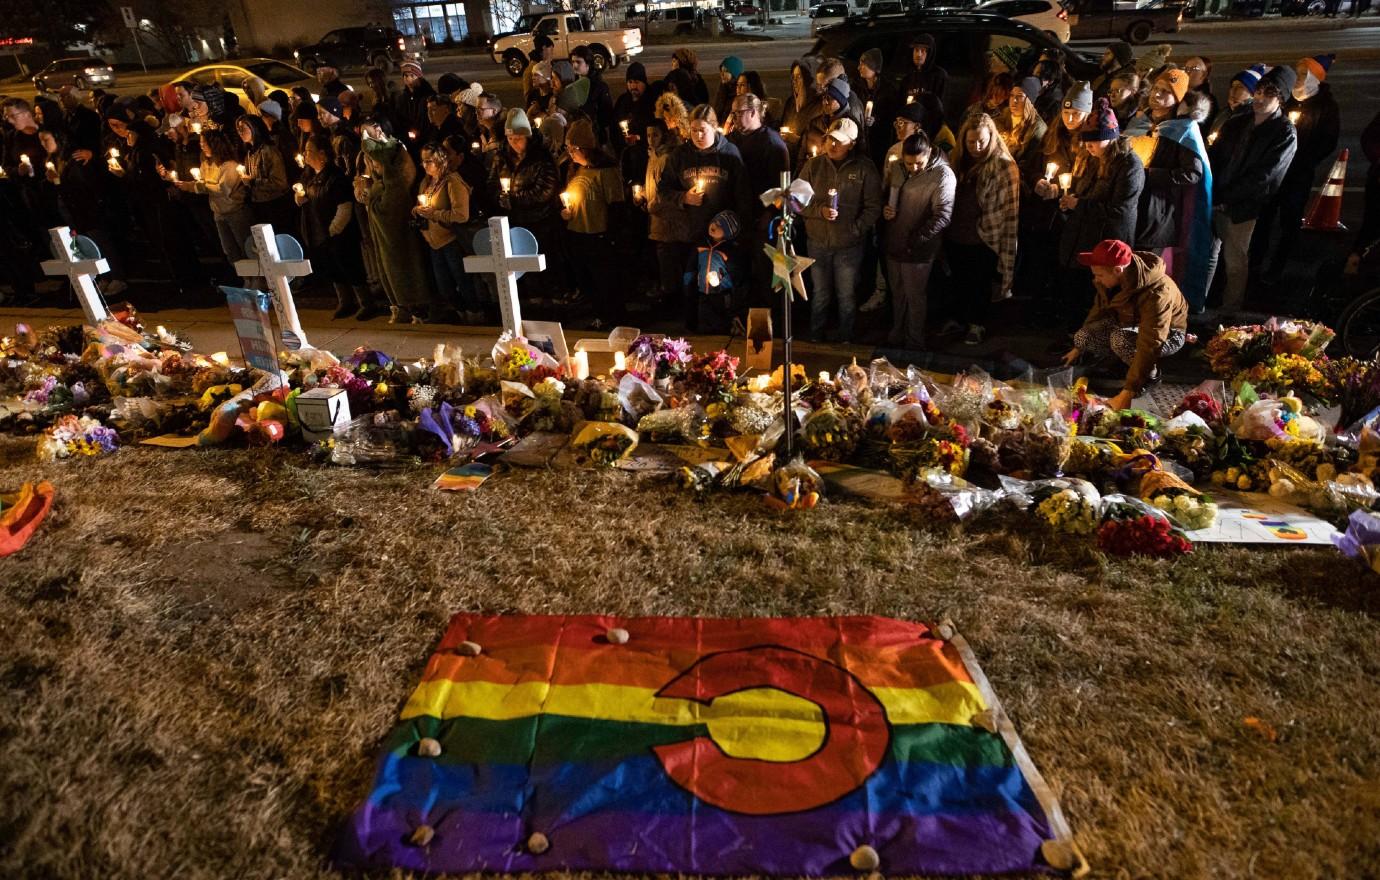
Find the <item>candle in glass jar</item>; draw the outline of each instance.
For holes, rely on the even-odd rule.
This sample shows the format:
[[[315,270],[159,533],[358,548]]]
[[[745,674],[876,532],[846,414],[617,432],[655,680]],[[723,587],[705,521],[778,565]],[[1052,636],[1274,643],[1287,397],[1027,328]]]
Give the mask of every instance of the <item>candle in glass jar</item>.
[[[713,287],[717,287],[720,285],[721,279],[719,272],[711,270],[706,274],[706,279],[709,286]]]
[[[1073,176],[1070,172],[1066,172],[1058,175],[1059,184],[1061,189],[1064,193],[1068,193],[1071,187]]]
[[[829,384],[831,381],[831,377],[827,370],[821,370],[818,375],[818,384]]]
[[[507,194],[509,193],[511,188],[512,178],[504,176],[506,177],[500,177],[500,184],[502,193]]]
[[[695,193],[702,194],[705,192],[706,184],[705,178],[701,177],[696,178]]]
[[[625,353],[621,351],[614,352],[614,367],[615,371],[626,371],[626,362]]]
[[[193,122],[191,125],[191,131],[195,134],[199,135],[202,131],[202,124],[199,122]]]
[[[23,166],[30,166],[31,164],[30,157],[26,154],[20,154],[20,164]]]
[[[908,94],[905,102],[908,106],[915,103],[915,94]]]

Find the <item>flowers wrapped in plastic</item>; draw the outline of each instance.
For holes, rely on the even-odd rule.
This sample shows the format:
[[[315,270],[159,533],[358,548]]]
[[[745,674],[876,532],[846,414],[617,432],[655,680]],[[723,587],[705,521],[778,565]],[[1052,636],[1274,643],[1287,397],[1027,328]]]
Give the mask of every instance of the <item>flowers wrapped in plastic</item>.
[[[1190,531],[1211,527],[1216,521],[1218,510],[1217,505],[1207,496],[1195,489],[1153,456],[1140,456],[1135,462],[1146,462],[1150,466],[1140,474],[1139,494],[1142,499],[1171,517],[1179,526]]]
[[[1097,530],[1097,547],[1107,553],[1120,556],[1142,556],[1154,558],[1171,558],[1192,552],[1192,542],[1160,511],[1147,505],[1138,499],[1120,495],[1110,495],[1103,498],[1102,513],[1103,519]]]
[[[1055,531],[1073,534],[1094,534],[1100,522],[1101,495],[1091,483],[1077,478],[1059,478],[1029,482],[1009,477],[1002,477],[1000,482],[1007,495],[1020,505],[1032,509],[1037,518]]]
[[[638,435],[634,430],[622,424],[611,422],[584,422],[576,426],[572,439],[571,446],[576,455],[597,466],[610,467],[629,455],[638,444]]]
[[[1380,515],[1373,512],[1357,510],[1349,516],[1346,529],[1342,534],[1333,536],[1333,542],[1344,555],[1362,562],[1375,572],[1380,574]]]
[[[808,466],[798,455],[790,462],[776,469],[769,478],[769,492],[767,499],[769,504],[779,509],[813,509],[818,503],[823,493],[823,482],[818,473]]]
[[[370,413],[353,419],[326,441],[330,446],[330,462],[340,465],[385,467],[399,466],[415,461],[412,440],[408,426],[396,411]]]
[[[637,425],[637,432],[651,442],[658,443],[675,440],[694,441],[701,439],[702,431],[705,425],[705,413],[698,406],[683,406],[673,409],[665,409],[650,413],[641,417]]]
[[[980,488],[942,468],[924,468],[909,474],[904,486],[905,499],[920,520],[927,523],[950,524],[962,522],[991,507],[999,498],[998,493]]]
[[[99,420],[86,416],[79,416],[68,414],[57,418],[40,439],[37,449],[37,456],[42,462],[84,456],[95,456],[115,451],[119,444],[118,436],[114,430],[103,425]]]
[[[1320,443],[1326,440],[1327,431],[1319,422],[1305,414],[1302,402],[1296,397],[1288,396],[1277,400],[1268,398],[1255,400],[1231,420],[1230,429],[1238,439],[1261,441],[1284,437],[1293,437]]]
[[[804,420],[800,434],[803,447],[810,456],[830,461],[846,462],[856,449],[861,436],[862,422],[856,411],[839,407],[827,401],[823,406],[809,414]]]
[[[1315,480],[1287,463],[1271,459],[1268,463],[1270,483],[1268,492],[1271,496],[1308,509],[1333,522],[1339,522],[1353,512],[1372,509],[1380,502],[1380,496],[1371,480],[1363,474],[1347,473],[1337,475],[1335,479],[1324,481]]]

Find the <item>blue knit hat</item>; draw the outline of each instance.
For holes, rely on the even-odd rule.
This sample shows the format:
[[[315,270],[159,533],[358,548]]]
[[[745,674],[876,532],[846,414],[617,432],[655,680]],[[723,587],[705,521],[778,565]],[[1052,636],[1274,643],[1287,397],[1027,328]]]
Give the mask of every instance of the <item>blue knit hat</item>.
[[[1080,139],[1085,142],[1114,140],[1120,136],[1119,124],[1107,98],[1098,98],[1094,112],[1089,116],[1080,133]]]
[[[1257,63],[1240,72],[1234,76],[1232,82],[1240,82],[1247,92],[1253,95],[1258,84],[1261,78],[1266,72],[1266,66],[1262,63]]]
[[[724,58],[720,66],[724,70],[729,73],[732,80],[736,80],[742,73],[744,69],[744,63],[739,57],[730,55]]]
[[[719,225],[724,234],[724,241],[733,240],[741,230],[741,223],[736,213],[730,209],[726,209],[715,215],[710,222]]]

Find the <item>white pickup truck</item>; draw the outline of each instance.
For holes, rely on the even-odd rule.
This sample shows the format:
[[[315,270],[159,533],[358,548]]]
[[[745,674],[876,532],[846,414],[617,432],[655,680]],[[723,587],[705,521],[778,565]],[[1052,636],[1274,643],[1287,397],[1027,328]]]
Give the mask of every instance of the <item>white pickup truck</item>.
[[[595,30],[587,17],[578,13],[557,12],[540,17],[531,32],[502,36],[495,40],[492,47],[493,60],[505,68],[511,77],[519,77],[528,63],[535,37],[539,34],[547,36],[554,44],[554,59],[567,59],[574,48],[586,44],[593,50],[595,67],[602,71],[608,69],[641,53],[643,49],[640,30],[633,28]]]

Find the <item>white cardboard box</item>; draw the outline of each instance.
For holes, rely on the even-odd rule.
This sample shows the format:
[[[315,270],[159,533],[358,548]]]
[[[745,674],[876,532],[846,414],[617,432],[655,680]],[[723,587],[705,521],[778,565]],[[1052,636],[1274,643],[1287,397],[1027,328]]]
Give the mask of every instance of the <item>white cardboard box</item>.
[[[345,390],[337,388],[314,388],[300,394],[296,400],[296,409],[304,437],[310,441],[318,441],[328,439],[335,431],[349,422],[351,417],[349,405]]]

